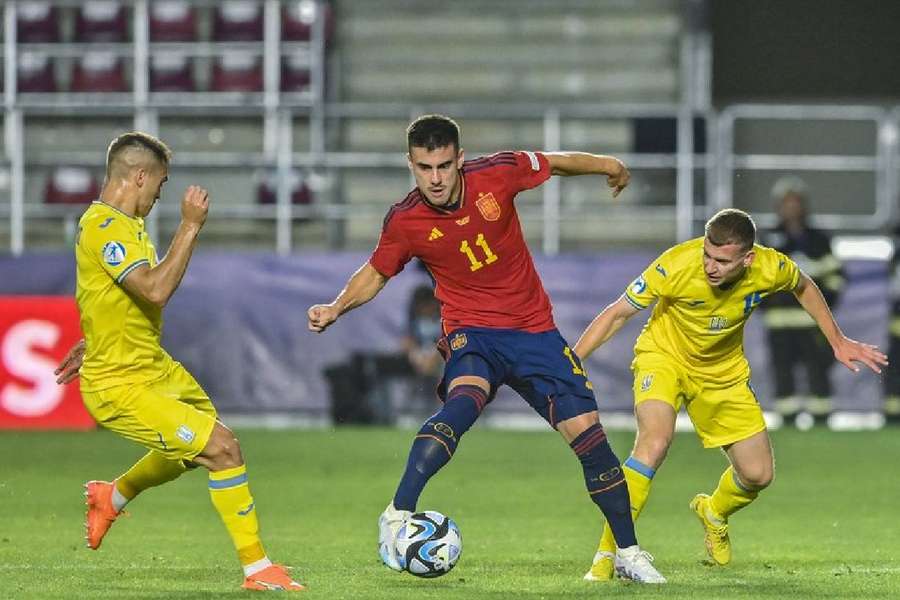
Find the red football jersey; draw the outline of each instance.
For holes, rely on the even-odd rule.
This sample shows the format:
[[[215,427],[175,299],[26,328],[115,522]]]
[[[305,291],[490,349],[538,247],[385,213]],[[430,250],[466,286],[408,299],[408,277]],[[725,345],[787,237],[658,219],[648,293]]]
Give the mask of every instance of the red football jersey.
[[[429,205],[417,188],[388,211],[379,242],[369,262],[379,272],[388,277],[394,276],[414,257],[419,258],[427,267],[436,281],[435,295],[442,305],[442,317],[445,334],[459,327],[486,327],[541,332],[553,329],[552,306],[539,278],[525,242],[513,200],[518,192],[536,187],[551,177],[549,162],[543,154],[529,152],[503,152],[465,162],[462,169],[464,191],[462,201],[452,211]]]

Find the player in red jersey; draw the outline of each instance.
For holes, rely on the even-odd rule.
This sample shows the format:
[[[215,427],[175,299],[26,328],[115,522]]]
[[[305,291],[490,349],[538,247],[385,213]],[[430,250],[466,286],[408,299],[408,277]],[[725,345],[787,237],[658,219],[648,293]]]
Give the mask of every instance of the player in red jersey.
[[[552,175],[605,175],[615,197],[629,183],[629,171],[614,157],[582,153],[503,152],[465,162],[456,122],[441,115],[426,115],[415,120],[407,129],[408,161],[418,187],[388,212],[376,250],[331,303],[312,306],[308,311],[310,331],[322,332],[342,314],[372,299],[413,257],[421,259],[436,280],[435,296],[441,302],[444,337],[438,342],[447,360],[439,391],[444,407],[427,420],[414,440],[404,474],[394,498],[380,518],[379,554],[386,566],[401,571],[404,559],[396,553],[395,538],[402,523],[413,511],[426,481],[451,459],[461,436],[469,429],[502,384],[510,385],[569,443],[582,464],[589,495],[604,513],[617,541],[616,571],[623,577],[646,583],[666,582],[651,564],[652,558],[637,545],[621,463],[611,449],[599,421],[596,400],[581,363],[555,328],[550,301],[541,283],[524,239],[513,201],[517,193],[540,185]]]

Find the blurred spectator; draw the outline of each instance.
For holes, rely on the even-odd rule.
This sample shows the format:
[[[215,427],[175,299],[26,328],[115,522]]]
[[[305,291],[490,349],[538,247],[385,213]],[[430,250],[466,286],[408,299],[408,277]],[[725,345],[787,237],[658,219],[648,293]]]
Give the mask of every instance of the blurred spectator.
[[[900,424],[900,226],[894,234],[894,250],[890,268],[890,288],[891,310],[889,329],[890,337],[888,356],[890,364],[886,368],[883,380],[885,400],[884,405],[885,416],[888,422],[894,424]]]
[[[818,420],[824,420],[831,411],[831,386],[829,371],[834,359],[832,349],[813,320],[790,293],[784,292],[769,297],[764,303],[764,322],[767,327],[771,361],[775,382],[775,407],[788,423],[804,411]],[[809,196],[807,185],[797,177],[785,177],[777,181],[772,191],[779,219],[777,227],[770,234],[766,244],[791,257],[819,287],[828,305],[834,309],[844,285],[842,265],[832,253],[830,236],[812,227],[808,224]],[[795,377],[797,366],[804,366],[808,382],[809,396],[798,395]]]
[[[354,353],[348,362],[327,367],[324,372],[331,391],[332,415],[335,424],[393,424],[397,417],[388,383],[401,378],[409,383],[405,411],[416,418],[433,411],[437,398],[435,390],[442,372],[443,360],[436,347],[436,342],[441,336],[440,304],[435,300],[432,287],[422,285],[414,290],[408,308],[408,330],[402,341],[400,353]]]

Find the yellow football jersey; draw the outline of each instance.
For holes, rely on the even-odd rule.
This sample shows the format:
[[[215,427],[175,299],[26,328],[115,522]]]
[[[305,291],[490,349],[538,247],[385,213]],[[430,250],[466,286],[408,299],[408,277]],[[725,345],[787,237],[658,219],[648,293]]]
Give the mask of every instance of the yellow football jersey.
[[[173,359],[161,348],[162,309],[133,297],[120,285],[126,276],[141,265],[154,266],[157,262],[156,251],[144,228],[143,219],[131,217],[109,205],[95,200],[81,217],[76,242],[76,298],[80,313],[81,326],[86,340],[86,351],[80,373],[82,389],[88,391],[100,390],[119,385],[150,381],[164,375]]]
[[[770,294],[784,290],[793,290],[799,282],[800,271],[795,262],[776,250],[756,244],[754,248],[755,258],[742,277],[725,290],[710,285],[706,280],[703,263],[703,237],[676,245],[662,254],[626,290],[624,296],[635,308],[644,309],[657,301],[649,320],[638,338],[635,348],[636,356],[643,352],[654,352],[668,355],[711,385],[727,386],[738,380],[749,377],[749,367],[742,349],[744,325],[761,300]]]

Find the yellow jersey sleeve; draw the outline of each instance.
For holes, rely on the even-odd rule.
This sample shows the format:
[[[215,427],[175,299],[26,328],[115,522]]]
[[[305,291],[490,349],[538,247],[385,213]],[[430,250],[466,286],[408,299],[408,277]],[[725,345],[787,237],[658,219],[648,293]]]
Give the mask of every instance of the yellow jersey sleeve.
[[[624,297],[631,305],[640,310],[650,307],[658,298],[668,296],[670,284],[666,265],[669,253],[671,252],[667,251],[650,264],[641,275],[629,284],[624,293]]]
[[[770,268],[773,272],[773,282],[769,293],[775,293],[781,291],[793,291],[799,283],[801,272],[798,264],[784,254],[768,247],[764,249],[770,253]]]
[[[142,265],[150,265],[151,257],[147,255],[146,244],[138,237],[146,234],[127,223],[124,217],[110,216],[98,225],[84,228],[79,241],[86,253],[96,261],[104,271],[118,283],[122,282],[127,275]]]

